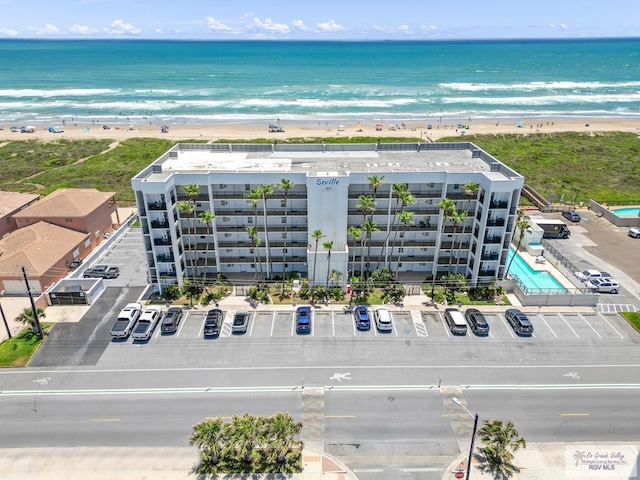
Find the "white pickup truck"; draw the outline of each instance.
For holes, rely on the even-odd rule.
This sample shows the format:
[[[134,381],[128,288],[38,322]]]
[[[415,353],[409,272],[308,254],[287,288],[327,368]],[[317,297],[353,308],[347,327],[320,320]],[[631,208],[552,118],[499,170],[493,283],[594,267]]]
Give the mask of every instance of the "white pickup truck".
[[[136,325],[132,333],[132,338],[135,340],[148,340],[151,336],[162,316],[162,312],[161,307],[155,305],[151,305],[146,307],[140,316]]]
[[[111,329],[110,333],[113,339],[120,339],[127,338],[131,333],[141,313],[142,309],[141,305],[138,303],[128,303],[121,311]]]

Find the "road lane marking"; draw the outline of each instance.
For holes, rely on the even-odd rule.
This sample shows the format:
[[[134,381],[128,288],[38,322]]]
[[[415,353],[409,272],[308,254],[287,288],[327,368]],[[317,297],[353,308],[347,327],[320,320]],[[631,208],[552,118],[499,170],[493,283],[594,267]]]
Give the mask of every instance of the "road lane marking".
[[[601,336],[596,330],[586,319],[586,318],[579,313],[578,312],[578,316],[583,319],[583,321],[589,325],[589,326],[600,339],[602,338]]]
[[[597,315],[605,321],[620,337],[621,338],[625,338],[607,319],[602,315],[598,312]]]
[[[180,325],[176,333],[176,337],[179,337],[182,330],[182,329],[186,323],[186,321],[189,315],[189,313],[185,314],[180,321]]]
[[[333,311],[331,311],[332,330],[333,336],[335,336],[335,316]]]
[[[402,468],[401,471],[404,472],[441,472],[445,469],[444,468],[432,467],[416,467],[412,468]]]
[[[590,416],[590,414],[588,413],[561,413],[560,416]]]
[[[498,316],[507,329],[507,330],[510,334],[512,338],[515,338],[514,331],[513,333],[513,329],[511,326],[506,320],[499,312],[498,315]]]
[[[444,319],[444,316],[439,312],[437,312],[438,317],[440,318],[441,322],[446,333],[448,338],[452,337],[451,336],[450,330],[446,323]]]
[[[415,332],[418,337],[428,337],[428,331],[422,317],[421,313],[414,311],[410,311],[411,317],[414,327]]]
[[[325,415],[325,418],[356,418],[356,416],[354,415]]]
[[[93,422],[119,422],[120,420],[120,418],[92,418],[88,421]]]
[[[542,314],[538,314],[538,315],[549,329],[556,339],[557,338],[558,338],[556,333],[554,331],[549,325],[545,319]]]
[[[574,334],[577,338],[580,338],[578,334],[576,332],[566,320],[562,314],[558,312],[558,316],[564,321]]]

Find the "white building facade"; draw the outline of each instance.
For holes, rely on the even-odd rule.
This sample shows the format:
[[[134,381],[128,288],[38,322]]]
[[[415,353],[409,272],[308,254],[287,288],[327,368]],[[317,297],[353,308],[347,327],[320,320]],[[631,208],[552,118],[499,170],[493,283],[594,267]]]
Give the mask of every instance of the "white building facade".
[[[248,282],[255,277],[276,278],[292,271],[309,278],[312,284],[346,285],[351,274],[387,266],[400,273],[413,271],[427,279],[453,272],[464,273],[472,285],[502,278],[507,261],[508,247],[513,233],[517,208],[524,178],[473,144],[460,143],[347,144],[178,144],[132,179],[145,244],[149,280],[160,292],[169,284],[181,284],[185,278],[213,278],[218,274],[245,274]],[[446,217],[438,205],[444,197],[455,202],[456,211],[467,211],[467,217],[461,224]],[[366,222],[376,222],[368,238],[355,239],[348,234],[350,227],[360,227]],[[396,194],[399,185],[414,195],[415,203],[402,205]],[[272,193],[251,200],[250,194],[265,185],[274,187]],[[366,212],[361,209],[363,195],[375,200],[375,210]],[[403,224],[397,220],[400,210],[414,213],[411,221]],[[382,180],[375,192],[370,181],[373,175]],[[277,186],[287,179],[292,185],[286,192]],[[477,183],[478,191],[470,194],[463,187]],[[184,189],[196,184],[199,190],[189,195]],[[216,217],[210,221],[201,218],[205,211]],[[256,227],[253,240],[247,227]],[[317,230],[323,235],[316,240],[312,233]]]

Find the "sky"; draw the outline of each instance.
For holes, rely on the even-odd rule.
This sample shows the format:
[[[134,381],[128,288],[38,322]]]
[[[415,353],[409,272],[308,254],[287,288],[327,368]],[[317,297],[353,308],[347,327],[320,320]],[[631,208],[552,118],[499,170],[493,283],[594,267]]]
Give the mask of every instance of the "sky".
[[[634,0],[394,0],[133,0],[0,0],[0,39],[5,38],[111,38],[229,40],[263,39],[270,40],[406,40],[549,38],[640,37],[640,1]]]

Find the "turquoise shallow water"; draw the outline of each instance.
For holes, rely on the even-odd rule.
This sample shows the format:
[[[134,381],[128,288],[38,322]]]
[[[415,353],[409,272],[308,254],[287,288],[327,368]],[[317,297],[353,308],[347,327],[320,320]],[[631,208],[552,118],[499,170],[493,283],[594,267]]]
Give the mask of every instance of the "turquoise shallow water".
[[[404,120],[431,123],[441,119],[457,123],[473,118],[640,117],[640,39],[582,40],[549,40],[392,42],[198,41],[145,41],[117,40],[83,41],[0,40],[0,124],[58,123],[63,120],[89,123],[93,120],[114,122],[153,117],[166,123],[251,122],[290,120],[301,122],[378,121],[396,123]]]
[[[535,271],[522,259],[520,255],[516,253],[514,249],[510,247],[508,261],[508,265],[515,253],[515,257],[510,267],[509,272],[512,276],[517,276],[528,289],[555,289],[563,292],[567,290],[558,281],[555,277],[548,272],[544,271]]]
[[[611,211],[617,215],[620,216],[640,216],[640,208],[619,208],[617,209],[612,209]]]

